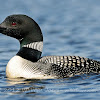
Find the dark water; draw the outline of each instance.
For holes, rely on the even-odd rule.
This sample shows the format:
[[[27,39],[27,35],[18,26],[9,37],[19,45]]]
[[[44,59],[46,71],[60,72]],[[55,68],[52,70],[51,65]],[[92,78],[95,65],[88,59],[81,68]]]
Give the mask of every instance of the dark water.
[[[40,26],[42,30],[44,38],[44,43],[43,56],[48,55],[74,55],[86,57],[91,58],[96,60],[100,60],[100,6],[100,0],[25,0],[4,0],[0,1],[0,22],[2,22],[6,16],[13,14],[25,14],[33,18]],[[0,34],[0,99],[7,100],[5,99],[16,100],[56,100],[54,99],[61,100],[99,100],[100,94],[100,75],[92,74],[94,75],[82,75],[69,78],[65,79],[59,79],[37,80],[8,80],[6,77],[5,71],[7,62],[16,54],[19,49],[19,45],[18,41],[9,37]]]

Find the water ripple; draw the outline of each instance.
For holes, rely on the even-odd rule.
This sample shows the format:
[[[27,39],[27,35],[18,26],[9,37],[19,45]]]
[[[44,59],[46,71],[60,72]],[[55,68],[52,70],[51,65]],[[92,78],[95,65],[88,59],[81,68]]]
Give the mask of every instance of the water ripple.
[[[94,0],[68,0],[63,0],[63,2],[60,0],[26,0],[28,1],[20,0],[9,0],[5,2],[3,1],[0,2],[0,21],[3,21],[5,17],[11,14],[18,13],[26,14],[33,18],[38,22],[42,30],[44,38],[44,41],[43,56],[48,55],[74,55],[91,58],[96,60],[100,60],[100,46],[99,48],[100,40],[100,27],[99,29],[100,23],[100,1]],[[19,45],[18,41],[9,37],[0,34],[0,98],[4,100],[8,99],[13,100],[13,98],[16,100],[20,99],[21,100],[23,99],[28,100],[56,100],[54,99],[61,100],[67,100],[65,99],[74,100],[84,100],[82,99],[91,100],[95,100],[93,99],[99,100],[100,94],[100,75],[96,74],[83,75],[79,75],[72,77],[63,79],[59,79],[37,80],[26,80],[20,79],[16,80],[9,80],[6,76],[5,72],[8,61],[16,54],[19,49]]]

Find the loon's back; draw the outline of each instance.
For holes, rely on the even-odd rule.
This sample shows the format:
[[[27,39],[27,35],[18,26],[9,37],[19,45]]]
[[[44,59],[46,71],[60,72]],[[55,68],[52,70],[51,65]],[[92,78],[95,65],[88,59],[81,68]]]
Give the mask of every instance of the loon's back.
[[[68,77],[72,76],[87,73],[85,74],[92,73],[100,73],[100,62],[98,61],[87,58],[76,56],[44,56],[46,57],[42,57],[39,61],[38,59],[38,62],[42,62],[46,64],[49,63],[51,63],[55,72],[55,73],[59,73],[58,77],[64,77],[62,78],[67,77]]]

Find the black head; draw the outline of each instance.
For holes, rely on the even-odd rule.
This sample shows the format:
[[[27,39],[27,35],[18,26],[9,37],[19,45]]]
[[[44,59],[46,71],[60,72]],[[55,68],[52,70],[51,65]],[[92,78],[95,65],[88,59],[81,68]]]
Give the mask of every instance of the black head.
[[[19,40],[21,40],[25,38],[27,42],[28,41],[42,41],[43,39],[40,27],[38,25],[33,19],[25,15],[19,15],[21,14],[17,15],[11,15],[6,18],[0,25],[0,33],[13,37]]]

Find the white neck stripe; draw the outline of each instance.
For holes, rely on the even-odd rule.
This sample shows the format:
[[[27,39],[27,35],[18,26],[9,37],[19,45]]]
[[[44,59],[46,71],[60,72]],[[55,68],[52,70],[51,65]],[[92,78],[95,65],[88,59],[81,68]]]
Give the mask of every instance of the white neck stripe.
[[[25,47],[37,50],[41,52],[42,52],[43,46],[43,42],[32,42],[34,43],[30,43],[22,46],[23,47]]]

